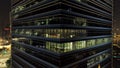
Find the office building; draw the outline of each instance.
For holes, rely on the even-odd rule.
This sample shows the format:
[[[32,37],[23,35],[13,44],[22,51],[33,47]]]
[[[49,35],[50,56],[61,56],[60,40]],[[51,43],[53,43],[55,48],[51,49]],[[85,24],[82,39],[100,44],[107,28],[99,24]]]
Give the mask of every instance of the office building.
[[[110,0],[21,0],[15,1],[13,0],[11,13],[12,27],[12,50],[13,66],[14,68],[18,67],[29,68],[99,68],[110,68],[111,66],[111,54],[112,56],[111,49],[111,41],[112,37],[111,33],[112,21],[112,1]]]

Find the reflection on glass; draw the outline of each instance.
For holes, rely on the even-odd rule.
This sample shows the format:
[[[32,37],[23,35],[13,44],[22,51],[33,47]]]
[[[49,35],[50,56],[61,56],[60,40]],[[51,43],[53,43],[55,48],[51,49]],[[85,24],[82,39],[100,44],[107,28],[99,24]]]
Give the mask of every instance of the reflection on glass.
[[[83,49],[83,48],[92,47],[92,46],[98,45],[98,44],[103,44],[103,43],[106,43],[111,41],[110,38],[102,38],[102,39],[92,39],[92,40],[85,40],[85,41],[68,42],[68,43],[53,43],[53,42],[46,42],[46,49],[51,50],[56,52],[61,53],[61,52],[68,52],[68,51],[77,50],[77,49]],[[106,40],[103,39],[106,39]],[[98,42],[96,43],[96,42]],[[102,40],[102,41],[101,40]],[[107,40],[107,41],[106,41]]]
[[[101,61],[110,56],[110,53],[106,52],[107,53],[104,53],[100,55],[90,59],[87,61],[87,66],[88,68],[96,63]]]
[[[29,24],[26,26],[37,26],[44,25],[57,24],[71,24],[74,25],[72,24],[82,26],[87,26],[87,23],[89,23],[87,19],[86,18],[78,17],[69,17],[71,18],[65,17],[49,17],[45,18],[42,18],[31,21],[27,21],[22,24]],[[13,18],[15,18],[19,17],[19,15],[14,15]],[[33,24],[30,24],[31,23]],[[18,24],[18,26],[19,26],[19,25]]]
[[[70,38],[81,37],[85,37],[87,33],[87,31],[83,29],[79,30],[80,29],[38,29],[34,30],[30,29],[17,29],[13,31],[15,34],[26,35],[33,35],[31,34],[34,33],[33,36],[36,36],[50,38]],[[33,31],[33,32],[32,32],[32,31]]]
[[[61,43],[50,42],[46,42],[38,40],[33,40],[25,38],[17,38],[13,40],[16,41],[31,45],[33,45],[38,48],[44,48],[49,50],[52,51],[59,53],[62,53],[71,51],[81,49],[87,48],[102,44],[106,43],[111,41],[111,38],[107,38],[93,39],[89,40],[77,41],[73,42]]]
[[[44,0],[34,0],[32,1],[27,3],[22,5],[22,4],[18,6],[12,10],[12,13],[16,13],[25,9],[26,8],[30,7],[37,4],[42,1]]]

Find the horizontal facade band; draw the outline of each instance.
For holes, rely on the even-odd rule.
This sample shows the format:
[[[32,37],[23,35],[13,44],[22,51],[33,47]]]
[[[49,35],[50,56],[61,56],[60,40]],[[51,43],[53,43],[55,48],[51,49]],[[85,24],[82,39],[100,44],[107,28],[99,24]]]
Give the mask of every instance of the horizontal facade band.
[[[112,9],[112,6],[111,6],[107,4],[108,3],[101,1],[103,0],[99,0],[97,1],[103,4],[110,9]],[[111,5],[112,5],[112,1],[111,0]],[[111,10],[111,12],[112,12],[112,11]]]
[[[37,9],[38,8],[46,7],[49,6],[49,5],[46,4],[51,4],[52,5],[52,3],[60,2],[60,3],[64,3],[64,1],[54,0],[54,1],[53,0],[45,0],[45,1],[42,1],[35,5],[33,5],[33,6],[26,8],[24,10],[20,11],[21,12],[15,13],[15,14],[20,14],[20,13],[22,14],[22,13],[25,13],[29,11],[31,11]],[[91,7],[87,7],[91,5],[88,5],[81,2],[81,3],[78,3],[83,5],[80,5],[76,7],[80,7],[81,6],[81,7],[86,7],[87,9],[93,9],[93,11],[96,11],[101,13],[108,14],[108,15],[112,15],[109,13],[106,12],[102,10],[94,7],[92,6]],[[73,0],[73,1],[71,0],[71,2],[72,2],[74,3],[77,4],[78,2],[77,2]],[[68,2],[68,1],[67,1]],[[84,4],[84,5],[83,4]],[[85,6],[84,5],[85,5]]]
[[[16,6],[24,1],[25,0],[11,0],[11,7],[15,6],[16,4]]]
[[[32,39],[36,40],[40,40],[52,42],[61,43],[70,42],[79,41],[93,39],[104,38],[108,38],[113,36],[112,35],[108,35],[96,36],[84,37],[80,38],[80,37],[75,38],[63,39],[49,38],[42,37],[34,36],[21,35],[17,34],[12,34],[13,37],[23,37]]]
[[[83,10],[84,12],[91,13],[91,14],[94,14],[98,16],[102,16],[102,17],[109,17],[109,20],[111,19],[111,15],[109,15],[105,13],[101,13],[101,12],[100,13],[98,11],[97,12],[88,8],[85,8],[85,7],[81,8],[80,6],[78,7],[77,5],[76,7],[78,10],[80,9],[80,10]],[[29,13],[32,13],[34,11],[38,10],[36,7],[35,8],[33,8],[34,10],[29,10],[29,9],[26,10],[25,11],[22,11],[18,13],[19,16],[24,15]],[[46,7],[41,7],[40,9],[47,10],[42,8],[46,8]],[[47,7],[52,8],[50,6]],[[59,8],[59,9],[62,9],[62,8]],[[54,5],[53,3],[52,5]],[[73,7],[72,5],[71,7]],[[36,8],[36,10],[35,9]],[[39,10],[39,11],[41,11]],[[59,4],[59,3],[58,3]],[[74,7],[75,8],[75,7]],[[79,9],[78,8],[79,8]],[[107,16],[106,16],[107,15]]]
[[[112,7],[106,4],[106,3],[99,0],[100,1],[90,0],[89,1],[89,2],[97,6],[98,6],[103,9],[111,13],[112,11]]]
[[[12,13],[12,15],[20,14],[24,14],[30,11],[32,12],[34,9],[36,11],[39,7],[39,9],[43,7],[46,8],[47,5],[48,7],[50,3],[51,4],[58,2],[58,0],[53,0],[55,1],[51,0],[44,0],[42,1],[37,4],[30,7],[28,7],[16,13]]]
[[[108,49],[106,50],[96,54],[84,59],[78,61],[70,64],[63,67],[61,68],[67,68],[72,66],[76,64],[78,64],[82,62],[90,59],[95,57],[104,53],[112,51],[110,50],[112,49]]]
[[[38,8],[41,8],[39,9],[39,12],[40,10],[46,10],[47,8],[51,8],[51,6],[54,7],[54,5],[57,5],[58,4],[59,9],[62,9],[62,7],[59,7],[59,5],[67,4],[63,2],[62,4],[61,2],[55,3],[50,6],[48,5],[48,6],[45,6],[40,4],[40,6],[34,7],[33,5],[32,7],[29,7],[30,9],[26,8],[26,9],[24,9],[12,15],[15,15],[18,14],[19,16],[24,15],[29,13],[31,13],[36,11],[38,11]],[[106,17],[108,18],[109,17],[110,20],[111,15],[106,13],[98,12],[99,11],[93,10],[94,9],[88,8],[81,5],[79,7],[75,5],[75,6],[73,7],[73,5],[71,5],[71,7],[76,8],[79,10],[79,9],[85,12],[91,13],[99,16]],[[32,7],[34,7],[33,9]],[[47,4],[44,4],[47,5]],[[70,5],[69,5],[70,6]]]
[[[58,54],[58,56],[55,56],[55,52],[54,54],[51,54],[51,51],[44,49],[35,47],[31,45],[26,44],[18,42],[13,42],[14,46],[20,45],[21,46],[26,49],[28,49],[35,52],[39,52],[40,55],[38,56],[43,56],[43,55],[48,57],[45,58],[49,57],[49,61],[51,57],[51,60],[54,59],[54,61],[57,60],[62,62],[64,61],[60,60],[60,58],[64,58],[64,60],[66,60],[66,59],[69,60],[69,58],[67,58],[65,59],[65,57],[72,56],[74,56],[76,54],[81,53],[81,54],[89,51],[89,52],[93,50],[98,49],[99,51],[99,48],[108,47],[111,43],[110,42],[99,45],[97,45],[93,47],[81,49],[69,52],[65,53]],[[47,52],[43,51],[45,50],[49,52]],[[41,51],[41,49],[42,49],[42,50]],[[105,50],[105,49],[104,48],[104,50]],[[100,50],[100,52],[101,52],[101,51]],[[98,51],[98,53],[99,53],[99,52]],[[18,53],[17,52],[17,54],[18,54]],[[57,53],[56,52],[56,54],[57,54]],[[46,60],[47,60],[47,59],[46,58]],[[75,60],[74,59],[74,61],[75,61]],[[77,61],[78,61],[78,60],[77,59]]]
[[[80,52],[84,52],[82,53],[89,51],[93,51],[91,50],[97,49],[103,47],[112,45],[111,44],[111,42],[107,42],[107,43],[102,44],[91,47],[82,49],[76,50],[73,51],[60,54],[60,56],[65,56],[74,54]]]
[[[20,57],[14,54],[12,54],[13,60],[15,60],[23,66],[26,67],[33,68],[37,68],[31,64]]]
[[[15,4],[17,6],[19,4],[23,2],[23,0],[11,0],[11,7],[15,7]]]
[[[44,52],[44,54],[46,54],[53,57],[57,59],[60,59],[60,56],[66,56],[72,54],[76,54],[74,53],[81,52],[90,51],[99,47],[99,48],[105,46],[110,45],[112,43],[110,42],[109,42],[102,44],[91,47],[82,49],[76,50],[69,52],[59,54],[59,53],[54,52],[41,48],[37,48],[28,44],[23,43],[14,41],[12,41],[12,43],[20,45],[24,47],[25,48],[35,51]]]
[[[91,68],[98,66],[99,63],[102,67],[107,64],[111,57],[111,51],[112,37],[111,32],[112,28],[112,16],[111,11],[112,6],[110,5],[111,1],[112,0],[59,0],[23,0],[12,5],[12,12],[11,12],[13,28],[11,29],[13,30],[12,35],[12,46],[13,55],[12,53],[13,60],[13,64],[14,68],[24,68],[22,67],[29,68],[58,68],[70,68],[74,67],[74,66],[79,68],[79,64],[81,67],[83,63],[83,68],[87,68],[84,65]],[[94,3],[89,3],[92,1]],[[105,2],[108,1],[110,2]]]
[[[24,68],[14,60],[12,60],[12,66],[14,66],[16,68]]]
[[[70,12],[66,10],[58,9],[56,10],[55,10],[43,13],[31,16],[23,18],[13,20],[13,23],[17,22],[21,22],[30,20],[34,20],[34,19],[43,17],[48,16],[52,16],[50,15],[54,16],[52,15],[62,14],[65,15],[63,14],[68,15],[80,17],[87,18],[95,21],[108,23],[111,24],[112,24],[112,21],[107,20],[105,19],[97,18],[95,17],[82,14],[73,12],[71,10]]]
[[[70,11],[72,12],[67,12],[63,10],[63,13],[67,13],[65,14],[69,13],[71,15],[81,17],[87,18],[93,20],[91,19],[98,20],[101,22],[102,22],[102,21],[107,23],[111,23],[113,21],[108,20],[95,17],[91,16],[78,13],[74,12]]]
[[[38,58],[27,53],[24,52],[24,51],[21,51],[18,49],[17,48],[13,48],[13,49],[15,52],[19,53],[21,56],[24,57],[27,61],[29,61],[30,63],[34,63],[34,64],[39,66],[39,65],[41,65],[46,67],[46,66],[51,68],[59,68],[56,66],[48,62],[47,62],[41,59]],[[31,59],[31,60],[30,60]],[[35,62],[35,63],[34,62]]]
[[[27,4],[36,0],[24,0],[22,1],[21,1],[13,5],[12,5],[11,9],[14,9],[18,6]],[[47,3],[54,1],[52,0],[41,0],[41,2],[39,2],[39,5],[41,5]],[[53,0],[56,1],[60,1],[58,0]],[[36,5],[33,6],[38,6],[38,4]]]
[[[89,8],[93,10],[95,10],[99,12],[104,13],[110,15],[111,15],[111,14],[107,12],[100,9],[94,7],[83,2],[78,2],[74,0],[68,0],[70,1],[65,0],[63,1],[74,3],[76,6],[77,4],[79,8],[79,5],[83,5],[85,7]]]
[[[99,17],[104,18],[106,18],[110,20],[112,16],[109,14],[104,13],[96,11],[96,10],[82,6],[82,5],[77,6],[77,5],[66,3],[64,3],[60,4],[64,7],[65,6],[70,7],[71,9],[71,11],[77,12],[78,10],[83,12],[83,14],[89,14],[87,15],[91,14],[91,16]],[[76,8],[77,11],[75,11]],[[79,12],[78,11],[78,13],[79,13]],[[80,11],[80,13],[81,13],[81,12]],[[64,6],[63,6],[63,5],[64,5]]]
[[[112,6],[113,0],[103,0],[103,2],[104,2],[110,5],[111,6]],[[101,0],[101,1],[102,1],[102,0]]]
[[[96,27],[92,26],[94,27],[90,26],[79,26],[75,25],[63,24],[50,24],[52,25],[47,25],[33,26],[23,26],[13,27],[13,29],[80,29],[93,30],[97,31],[96,30],[98,31],[103,31],[101,30],[107,31],[111,31],[113,29],[109,28],[101,27]]]
[[[12,43],[17,44],[19,44],[25,48],[29,49],[34,51],[43,52],[48,55],[53,57],[57,59],[61,59],[58,57],[61,55],[55,52],[50,51],[45,49],[39,48],[37,48],[33,46],[26,44],[14,41],[12,41]]]
[[[89,67],[90,68],[94,68],[97,64],[97,66],[102,63],[106,61],[107,60],[113,58],[110,56],[102,60],[101,61],[94,64]]]

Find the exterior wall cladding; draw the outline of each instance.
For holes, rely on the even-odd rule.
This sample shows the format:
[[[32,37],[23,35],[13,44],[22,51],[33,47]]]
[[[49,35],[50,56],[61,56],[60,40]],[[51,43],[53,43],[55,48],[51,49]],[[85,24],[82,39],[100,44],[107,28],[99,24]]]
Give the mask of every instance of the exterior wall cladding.
[[[112,37],[111,33],[112,21],[112,1],[110,0],[19,0],[17,1],[12,3],[11,17],[12,19],[12,54],[12,60],[13,58],[12,64],[14,68],[111,68],[111,61],[112,55],[111,51],[112,51],[111,41]]]

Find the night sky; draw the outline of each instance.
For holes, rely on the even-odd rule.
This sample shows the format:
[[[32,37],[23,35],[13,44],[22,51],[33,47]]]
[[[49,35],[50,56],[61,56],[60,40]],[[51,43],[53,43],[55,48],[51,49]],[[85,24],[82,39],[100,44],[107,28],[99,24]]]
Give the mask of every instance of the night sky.
[[[114,34],[116,31],[118,35],[119,33],[120,35],[120,0],[112,0],[114,1],[113,12],[113,30]],[[119,29],[119,30],[115,30],[118,29]]]
[[[10,0],[0,0],[0,34],[1,36],[1,32],[5,26],[9,23],[10,23],[9,20],[10,20],[9,17],[10,5]]]

